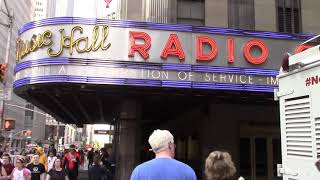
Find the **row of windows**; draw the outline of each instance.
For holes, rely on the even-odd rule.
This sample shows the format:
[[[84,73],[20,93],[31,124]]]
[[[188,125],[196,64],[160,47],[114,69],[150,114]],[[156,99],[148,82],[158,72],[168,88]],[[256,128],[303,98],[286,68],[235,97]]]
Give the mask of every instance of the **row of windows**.
[[[39,11],[43,12],[43,9],[37,8],[35,8],[35,11]]]
[[[275,0],[276,4],[276,14],[277,28],[279,32],[294,33],[302,33],[301,22],[301,0]],[[254,0],[228,0],[228,23],[230,28],[245,29],[255,30],[255,13]],[[182,24],[201,25],[205,25],[205,18],[197,18],[192,15],[200,12],[204,12],[204,4],[199,10],[199,6],[192,6],[194,5],[187,6],[188,2],[197,2],[204,3],[204,0],[178,0],[178,12],[177,23]],[[191,15],[185,15],[189,13]]]
[[[301,31],[301,7],[300,0],[278,0],[277,7],[278,27],[278,31],[283,32],[296,33],[300,33]]]
[[[31,120],[33,120],[34,116],[34,112],[31,110],[34,110],[34,105],[32,104],[26,104],[25,116],[30,117]]]

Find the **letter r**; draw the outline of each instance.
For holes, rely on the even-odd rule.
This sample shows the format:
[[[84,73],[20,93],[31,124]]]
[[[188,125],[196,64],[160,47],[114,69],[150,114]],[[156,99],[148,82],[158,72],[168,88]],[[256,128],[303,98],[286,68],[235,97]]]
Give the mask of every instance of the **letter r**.
[[[151,38],[147,33],[143,32],[139,32],[129,31],[129,49],[128,56],[130,57],[134,57],[134,53],[135,51],[139,52],[142,57],[146,60],[149,56],[148,50],[151,46]],[[144,43],[142,44],[136,44],[135,41],[137,39],[143,39],[144,41]]]

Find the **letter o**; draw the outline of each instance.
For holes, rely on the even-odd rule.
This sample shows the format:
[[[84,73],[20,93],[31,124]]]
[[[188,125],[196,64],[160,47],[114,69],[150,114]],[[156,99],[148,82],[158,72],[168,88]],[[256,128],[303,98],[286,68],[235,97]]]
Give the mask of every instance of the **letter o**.
[[[151,72],[152,78],[157,79],[159,79],[161,75],[160,71],[156,70],[155,70]],[[155,76],[155,72],[159,73],[157,75],[159,76]]]
[[[179,80],[186,80],[187,78],[187,73],[183,71],[179,71],[181,72],[178,72],[178,76]],[[179,75],[183,74],[185,76],[183,78]]]
[[[267,60],[268,56],[269,55],[267,46],[261,41],[257,39],[254,39],[247,42],[244,47],[244,51],[243,51],[245,59],[249,62],[256,65],[262,64]],[[257,46],[261,51],[261,55],[258,57],[253,57],[250,52],[251,48],[255,47],[253,46]]]

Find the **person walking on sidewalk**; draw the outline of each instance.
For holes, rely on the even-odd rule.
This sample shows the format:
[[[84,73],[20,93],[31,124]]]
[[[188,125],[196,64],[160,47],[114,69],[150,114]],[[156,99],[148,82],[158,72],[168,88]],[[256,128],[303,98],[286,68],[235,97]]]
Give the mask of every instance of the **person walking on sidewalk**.
[[[103,177],[106,177],[107,172],[105,167],[100,164],[101,161],[99,156],[95,156],[93,160],[94,161],[94,165],[90,167],[88,171],[89,173],[89,180],[101,180],[105,178]]]
[[[94,152],[94,148],[92,148],[87,154],[88,164],[88,168],[89,170],[90,166],[94,165],[93,164]]]
[[[230,180],[234,179],[234,176],[236,172],[236,169],[232,160],[231,155],[227,152],[218,151],[214,151],[210,153],[206,160],[205,165],[205,174],[207,178],[207,180]]]
[[[16,164],[10,177],[12,177],[9,179],[14,180],[30,180],[31,178],[31,174],[30,170],[24,167],[25,161],[23,158],[20,158],[16,160]]]
[[[8,177],[6,171],[3,166],[3,164],[4,163],[0,162],[0,180],[6,180]]]
[[[7,175],[10,176],[12,172],[15,167],[14,166],[11,162],[11,159],[9,154],[3,154],[2,157],[3,162],[3,166],[5,170]]]
[[[48,171],[49,171],[54,167],[54,163],[57,158],[54,154],[54,152],[49,151],[49,155],[47,165],[48,163]]]
[[[39,156],[39,162],[44,165],[46,173],[48,170],[48,163],[47,156],[44,151],[43,147],[38,147],[37,149],[37,153]]]
[[[36,154],[34,155],[33,155],[32,159],[32,163],[28,164],[27,167],[31,172],[31,180],[44,180],[45,178],[46,172],[45,167],[42,163],[41,164],[39,160],[39,156],[40,155]]]
[[[66,170],[69,178],[69,180],[77,180],[78,174],[78,170],[80,162],[80,155],[75,150],[75,145],[70,145],[69,152],[64,155],[63,162],[63,166]]]
[[[135,168],[131,175],[130,180],[196,180],[196,176],[194,170],[188,165],[174,159],[175,153],[175,149],[174,138],[172,134],[167,130],[155,130],[150,136],[148,141],[152,149],[156,156],[156,158],[141,164]]]
[[[62,163],[60,159],[55,159],[54,163],[53,164],[53,168],[49,171],[47,175],[46,180],[69,180],[69,179],[65,170],[63,169],[62,168]]]

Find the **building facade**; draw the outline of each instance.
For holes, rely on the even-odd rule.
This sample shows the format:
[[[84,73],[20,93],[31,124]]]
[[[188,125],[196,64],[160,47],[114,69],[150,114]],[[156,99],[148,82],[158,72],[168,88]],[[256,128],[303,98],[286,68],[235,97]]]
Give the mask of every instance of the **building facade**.
[[[0,18],[1,25],[0,26],[0,39],[2,43],[0,43],[0,52],[3,56],[0,57],[0,62],[5,64],[5,58],[6,53],[9,52],[9,56],[8,60],[6,78],[6,83],[5,88],[12,88],[13,83],[14,79],[14,67],[16,63],[15,53],[15,49],[16,39],[18,36],[18,29],[24,24],[33,20],[33,16],[32,1],[27,0],[22,2],[14,0],[12,1],[5,0],[1,0],[0,3],[1,10],[2,10]],[[13,135],[20,131],[25,130],[32,130],[32,135],[31,139],[44,139],[44,130],[45,122],[44,124],[45,117],[41,114],[33,112],[36,111],[40,111],[40,110],[24,100],[12,93],[11,100],[5,101],[4,112],[4,119],[8,119],[7,118],[15,120],[15,129],[12,130]],[[12,145],[14,149],[19,149],[25,146],[25,143],[28,141],[26,137],[19,133],[13,137]],[[9,11],[13,17],[12,35],[10,41],[9,51],[7,49],[9,27],[5,25],[9,25],[9,18],[7,11]],[[3,130],[1,134],[6,138],[1,140],[8,142],[9,132],[4,131]],[[29,111],[24,108],[29,108],[35,111]],[[3,83],[1,83],[1,88],[3,88]]]
[[[263,31],[314,34],[319,34],[319,25],[313,22],[313,17],[317,17],[318,13],[316,10],[317,4],[311,0],[304,1],[300,0],[273,0],[269,1],[257,0],[251,0],[247,1],[243,0],[155,0],[136,0],[132,1],[126,0],[113,0],[107,5],[105,1],[95,0],[89,3],[84,0],[80,0],[75,3],[73,0],[68,1],[57,1],[56,12],[55,17],[66,16],[96,18],[122,19],[138,21],[142,21],[166,23],[186,24],[204,26],[254,30]],[[85,9],[88,11],[83,11]]]
[[[101,125],[103,124],[96,124],[94,125],[87,125],[86,128],[86,144],[89,144],[96,149],[99,149],[105,146],[105,144],[111,144],[113,140],[113,133],[114,127],[108,124]]]
[[[14,91],[20,96],[35,104],[61,122],[79,125],[88,124],[110,123],[114,125],[113,148],[117,155],[117,180],[128,179],[135,165],[152,158],[147,141],[148,137],[154,129],[163,128],[173,132],[177,146],[176,158],[192,166],[196,171],[199,179],[204,179],[202,172],[205,158],[212,150],[224,150],[230,152],[237,166],[238,174],[250,180],[263,179],[277,179],[277,164],[281,164],[281,148],[278,104],[273,99],[273,92],[277,87],[277,76],[279,72],[282,56],[286,52],[295,53],[308,48],[299,44],[318,33],[320,28],[313,20],[319,13],[316,9],[317,2],[309,0],[274,0],[268,1],[254,0],[134,0],[90,1],[57,1],[55,18],[26,24],[20,30],[19,42],[17,46],[17,58],[19,62],[15,68]],[[34,38],[42,38],[43,42],[37,42],[39,47],[25,51],[26,44]],[[41,32],[37,37],[33,36],[34,32]]]
[[[56,1],[54,0],[32,0],[32,8],[33,16],[32,14],[33,20],[37,20],[44,19],[50,17],[54,17],[56,10]]]

